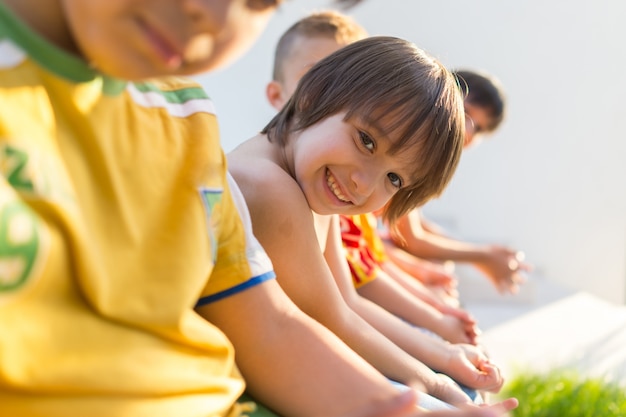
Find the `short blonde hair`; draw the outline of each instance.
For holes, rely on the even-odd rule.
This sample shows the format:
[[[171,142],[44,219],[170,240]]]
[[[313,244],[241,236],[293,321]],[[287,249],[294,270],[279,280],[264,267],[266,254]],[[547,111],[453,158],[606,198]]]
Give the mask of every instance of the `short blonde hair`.
[[[330,10],[326,10],[313,13],[301,19],[292,25],[280,38],[277,45],[274,58],[273,79],[277,81],[283,81],[283,65],[293,52],[292,48],[295,40],[299,37],[314,38],[327,38],[334,39],[339,45],[347,45],[351,43],[364,38],[368,35],[364,28],[358,24],[355,20],[348,16],[339,12]]]

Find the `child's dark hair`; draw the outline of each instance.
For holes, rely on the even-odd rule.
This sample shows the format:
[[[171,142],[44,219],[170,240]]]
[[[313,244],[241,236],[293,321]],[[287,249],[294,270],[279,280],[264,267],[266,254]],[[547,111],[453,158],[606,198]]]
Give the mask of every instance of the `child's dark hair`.
[[[493,132],[499,127],[505,116],[505,111],[506,99],[504,91],[499,81],[490,75],[477,71],[463,69],[459,69],[452,72],[457,76],[462,90],[466,94],[465,102],[476,106],[485,110],[490,117],[490,124],[485,127],[487,132]]]
[[[304,75],[290,100],[262,131],[268,135],[268,139],[284,146],[290,134],[299,131],[335,114],[346,112],[346,121],[354,118],[371,124],[375,123],[388,128],[384,135],[396,138],[390,149],[390,153],[409,152],[415,155],[415,168],[410,182],[395,193],[385,209],[384,217],[392,224],[402,215],[441,193],[452,177],[461,155],[464,133],[464,118],[463,101],[456,79],[443,65],[410,42],[394,37],[378,36],[364,39],[351,44],[321,60]]]

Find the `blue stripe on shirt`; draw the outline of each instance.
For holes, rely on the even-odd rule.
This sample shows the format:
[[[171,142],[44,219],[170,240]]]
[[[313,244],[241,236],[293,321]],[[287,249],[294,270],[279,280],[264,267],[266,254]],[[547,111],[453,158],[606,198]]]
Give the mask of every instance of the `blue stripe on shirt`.
[[[221,292],[208,296],[200,298],[196,305],[196,308],[222,299],[242,291],[269,280],[276,278],[275,271],[270,271],[263,274],[252,278],[245,282]]]

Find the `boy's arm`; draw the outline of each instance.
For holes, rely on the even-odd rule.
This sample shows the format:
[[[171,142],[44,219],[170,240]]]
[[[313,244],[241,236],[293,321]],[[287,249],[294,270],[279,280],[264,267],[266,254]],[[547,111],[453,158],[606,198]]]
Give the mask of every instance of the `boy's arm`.
[[[391,234],[394,243],[408,252],[420,258],[425,259],[442,261],[449,260],[465,262],[472,262],[478,260],[481,256],[482,248],[478,245],[462,242],[437,233],[433,233],[423,227],[421,212],[418,210],[412,210],[397,221],[397,228],[400,235]]]
[[[271,280],[244,291],[198,308],[198,313],[222,330],[235,346],[237,364],[245,379],[250,393],[264,404],[282,415],[291,416],[342,416],[355,409],[366,409],[377,404],[384,406],[388,401],[392,402],[399,393],[383,376],[352,351],[331,332],[301,312],[285,294],[276,281]]]
[[[406,291],[423,300],[440,311],[444,312],[448,306],[459,307],[457,284],[456,279],[444,280],[439,277],[443,276],[452,277],[445,272],[443,267],[434,263],[420,260],[414,256],[394,246],[390,242],[385,242],[385,250],[389,246],[393,246],[393,252],[401,252],[404,257],[419,261],[423,264],[428,264],[430,278],[427,282],[422,281],[423,275],[417,277],[409,272],[410,268],[405,268],[397,263],[393,257],[387,251],[388,260],[380,264],[380,268],[399,285]]]
[[[376,278],[357,289],[359,295],[382,307],[390,313],[407,321],[413,325],[425,328],[437,334],[449,342],[454,343],[466,343],[475,344],[477,333],[475,321],[465,320],[461,317],[447,314],[435,307],[439,303],[430,296],[429,303],[407,291],[384,271],[380,270]],[[422,296],[427,297],[428,293]]]
[[[280,415],[305,417],[322,415],[326,417],[353,415],[355,417],[419,416],[414,396],[412,401],[403,396],[380,374],[327,329],[300,311],[285,294],[275,280],[266,282],[218,301],[196,308],[199,314],[222,330],[233,344],[236,354],[236,362],[246,382],[248,392],[256,399]],[[461,412],[449,416],[465,416]]]
[[[465,331],[475,344],[475,339],[481,332],[477,327],[477,323],[470,313],[459,307],[458,297],[458,293],[455,288],[449,289],[436,285],[427,287],[400,267],[390,259],[380,265],[381,269],[386,273],[388,277],[394,281],[403,293],[411,294],[415,297],[422,299],[447,317],[449,321],[452,317],[462,321]],[[403,251],[406,256],[417,259],[406,252]]]
[[[524,281],[523,276],[519,272],[530,270],[531,266],[522,262],[515,250],[498,245],[480,245],[454,239],[443,235],[430,232],[423,227],[420,210],[413,210],[398,220],[397,227],[400,237],[392,235],[395,244],[410,253],[424,259],[444,261],[448,260],[471,263],[481,270],[497,289],[502,292],[517,292],[519,284]]]
[[[433,287],[439,289],[444,290],[445,287],[441,286],[427,286],[420,280],[409,274],[399,266],[390,258],[388,260],[384,261],[379,264],[384,276],[396,283],[399,288],[404,291],[408,285],[411,289],[410,294],[414,297],[418,298],[436,309],[441,311],[442,302],[437,294],[434,293]],[[405,252],[409,257],[413,255],[411,255]]]
[[[283,416],[402,417],[417,417],[423,413],[417,411],[415,394],[411,391],[401,394],[382,376],[327,329],[300,311],[286,295],[275,281],[267,281],[261,284],[221,300],[198,308],[198,313],[221,329],[234,345],[237,364],[246,382],[248,391],[266,406]],[[505,405],[489,406],[493,413],[475,407],[465,410],[428,413],[434,417],[456,417],[467,416],[484,417],[501,415],[517,405],[512,400],[506,400]]]
[[[375,328],[406,352],[423,362],[431,368],[439,371],[475,389],[490,389],[494,387],[500,387],[502,379],[497,368],[486,365],[484,356],[474,356],[464,361],[465,352],[442,340],[434,338],[390,313],[381,307],[358,295],[352,283],[341,241],[338,220],[335,218],[328,236],[325,252],[326,259],[331,268],[334,277],[348,305]]]
[[[400,248],[399,243],[389,240],[383,240],[384,250],[388,258],[393,264],[425,285],[442,287],[446,289],[454,289],[458,284],[456,277],[448,269],[446,265],[422,259],[408,252],[403,246]]]

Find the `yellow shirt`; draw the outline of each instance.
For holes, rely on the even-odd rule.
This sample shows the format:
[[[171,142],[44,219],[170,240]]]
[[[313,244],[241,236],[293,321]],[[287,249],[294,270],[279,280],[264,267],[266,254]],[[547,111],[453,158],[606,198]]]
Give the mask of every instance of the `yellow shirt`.
[[[270,261],[251,234],[227,185],[226,167],[211,102],[196,84],[180,78],[129,85],[98,74],[81,61],[58,50],[27,29],[0,5],[0,256],[0,416],[95,417],[201,417],[226,415],[245,386],[234,364],[233,347],[222,332],[193,312],[197,301],[210,302],[274,277]]]

